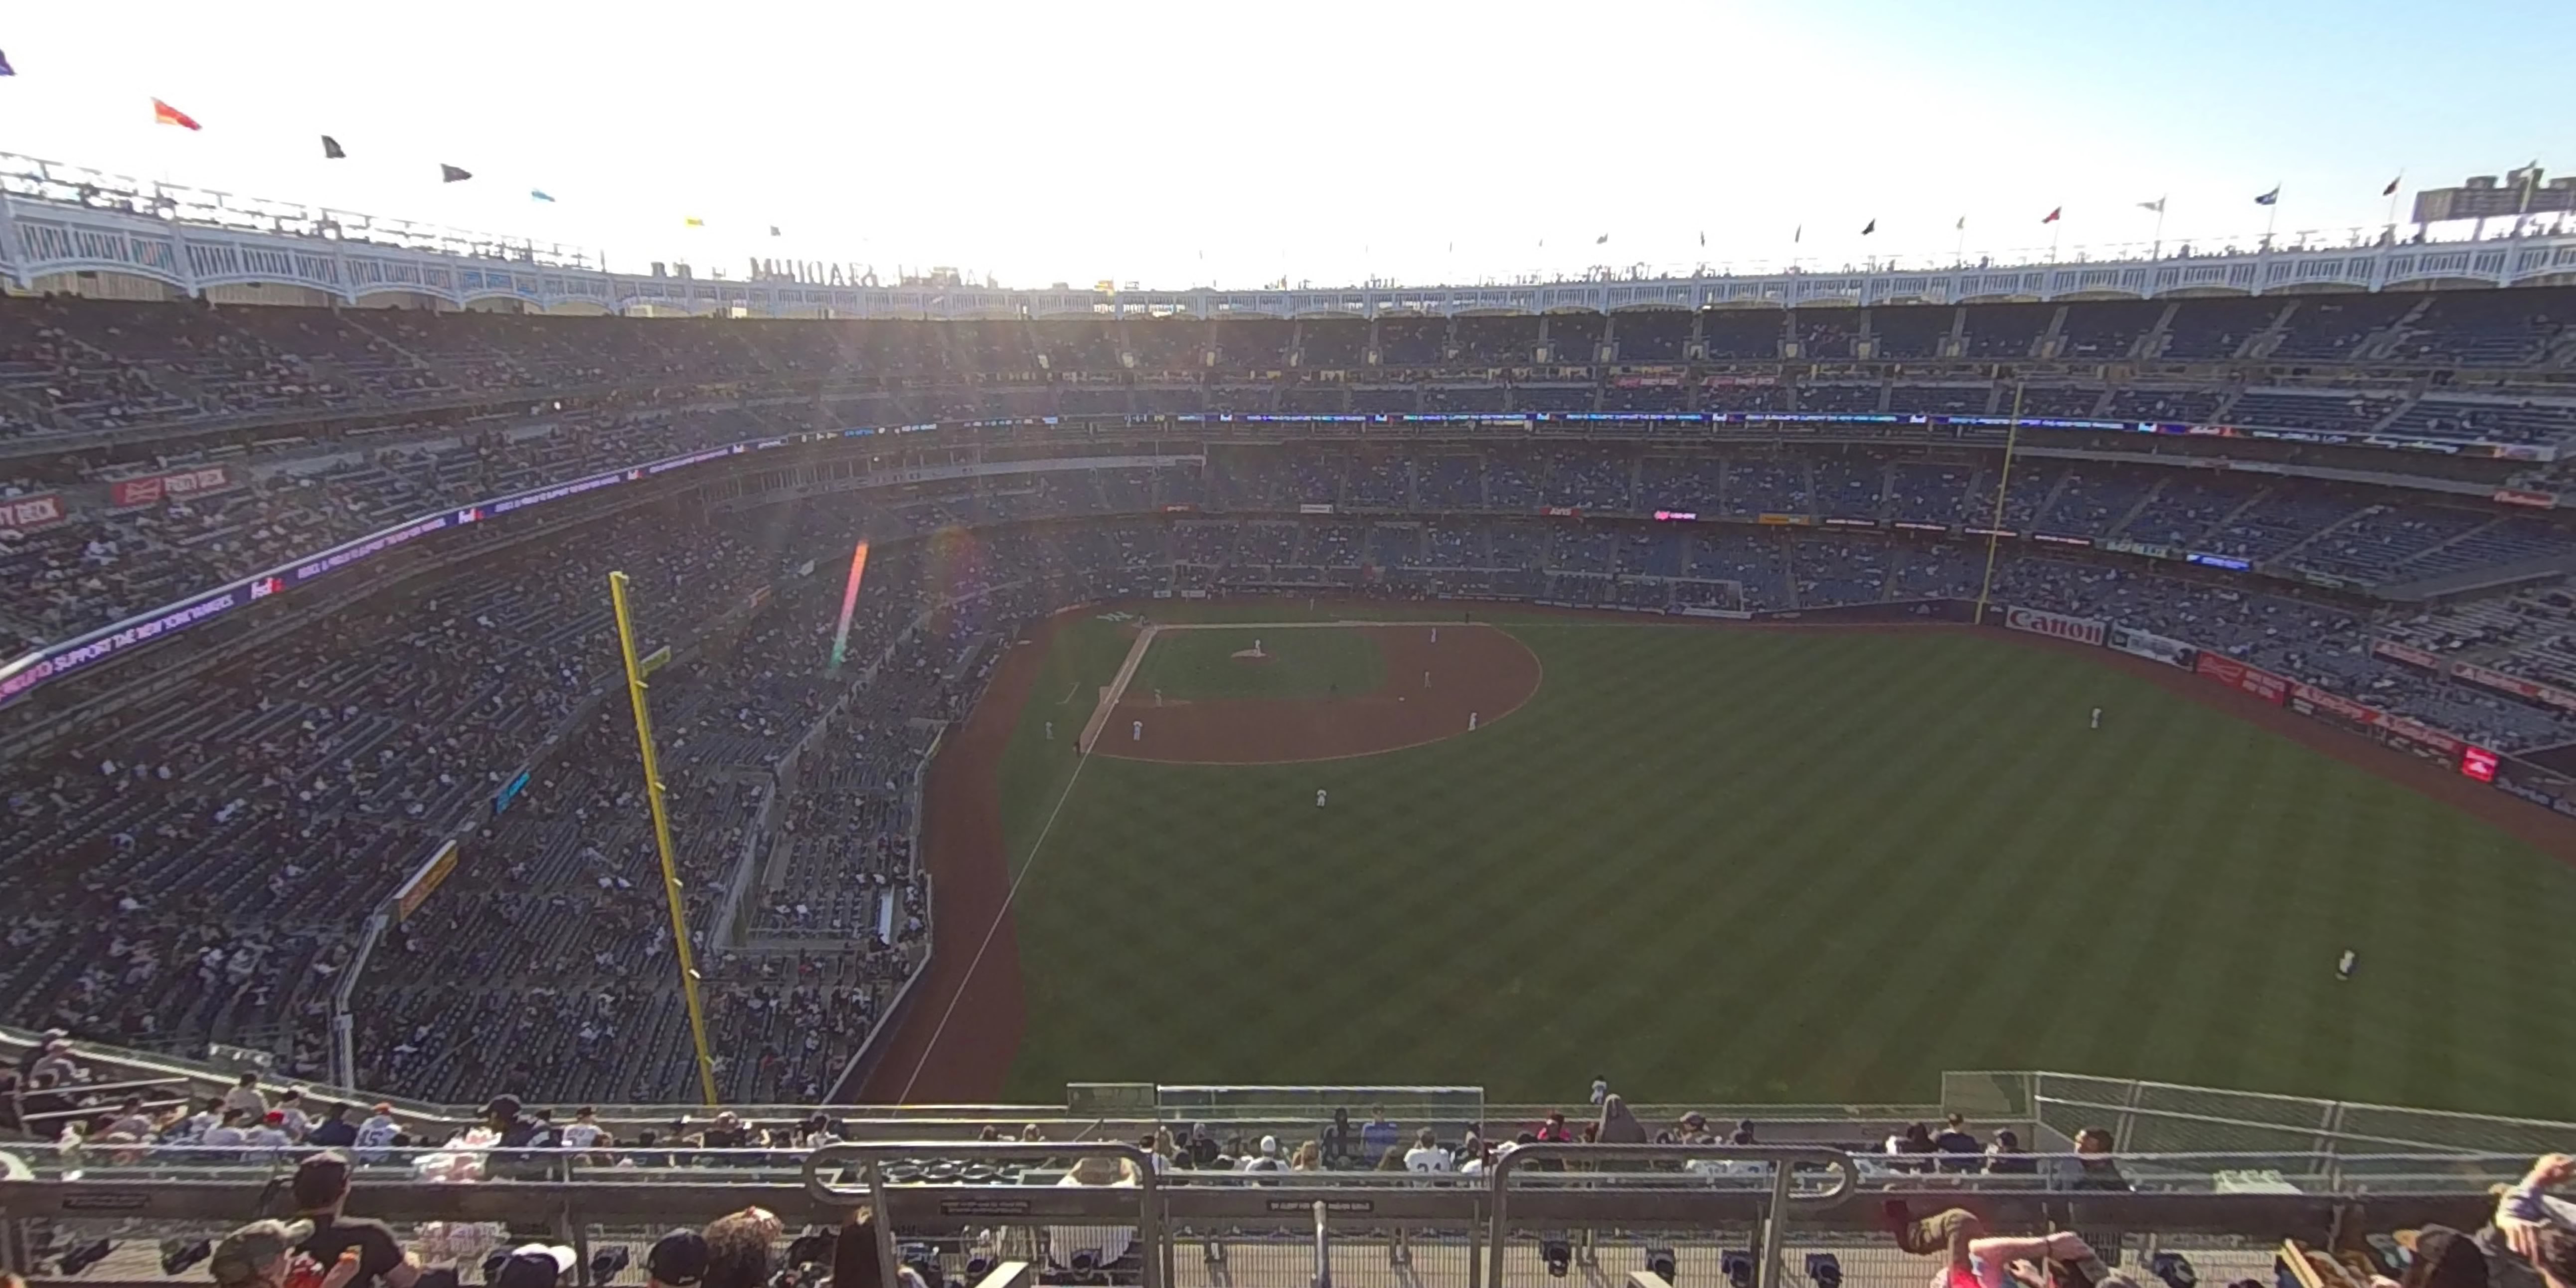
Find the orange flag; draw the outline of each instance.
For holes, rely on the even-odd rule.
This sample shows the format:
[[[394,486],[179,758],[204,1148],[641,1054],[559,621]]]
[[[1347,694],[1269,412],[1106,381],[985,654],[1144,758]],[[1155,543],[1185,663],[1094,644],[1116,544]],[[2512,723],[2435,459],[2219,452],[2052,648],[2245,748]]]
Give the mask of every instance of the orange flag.
[[[187,114],[155,97],[152,101],[155,123],[178,126],[193,131],[202,130],[200,123]]]

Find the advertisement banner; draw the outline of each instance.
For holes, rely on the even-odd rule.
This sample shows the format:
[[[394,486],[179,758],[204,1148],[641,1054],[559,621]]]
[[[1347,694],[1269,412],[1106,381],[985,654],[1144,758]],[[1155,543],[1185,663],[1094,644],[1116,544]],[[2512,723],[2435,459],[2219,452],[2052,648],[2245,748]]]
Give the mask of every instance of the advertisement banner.
[[[1335,513],[1335,506],[1331,503],[1301,503],[1298,508],[1299,514],[1312,515],[1329,515]]]
[[[2576,711],[2576,694],[2470,663],[2457,663],[2451,669],[2453,675],[2460,680],[2506,693],[2534,703],[2570,711]]]
[[[2282,703],[2290,687],[2290,682],[2285,678],[2246,664],[2224,654],[2202,649],[2195,658],[2194,669],[2198,674],[2276,705]]]
[[[184,500],[194,496],[226,490],[235,483],[227,465],[213,465],[161,475],[117,481],[111,484],[110,494],[111,506],[121,508],[155,504],[165,500]]]
[[[2322,713],[2334,715],[2365,726],[2375,726],[2382,714],[2376,709],[2315,686],[2304,683],[2293,683],[2290,687],[2290,702],[2305,714]]]
[[[2110,632],[2107,645],[2115,650],[2146,658],[2184,669],[2193,669],[2198,649],[2190,644],[2135,628],[2115,625]]]
[[[2426,650],[2384,639],[2377,639],[2372,642],[2371,651],[2376,656],[2413,666],[2438,672],[2443,669],[2443,663],[2438,656]]]
[[[443,882],[455,867],[458,856],[458,842],[452,838],[443,842],[420,868],[416,870],[394,894],[394,922],[398,924],[408,919]]]
[[[2008,628],[2100,647],[2106,642],[2107,622],[2102,619],[2083,618],[2023,607],[2010,607],[2006,609],[2005,624]]]
[[[28,532],[49,528],[64,521],[66,513],[58,493],[39,494],[0,498],[0,529]]]
[[[2494,784],[2500,763],[2500,757],[2495,751],[2471,745],[2462,751],[2459,769],[2463,775],[2484,783]]]
[[[2557,494],[2519,489],[2506,488],[2495,491],[2491,498],[2499,503],[2538,508],[2555,508],[2558,501]]]
[[[2393,744],[2407,744],[2436,753],[2446,762],[2463,757],[2468,745],[2465,741],[2449,733],[2403,717],[2381,714],[2380,725]]]
[[[1578,507],[1546,506],[1541,508],[1541,513],[1550,517],[1564,517],[1581,518],[1582,512]]]

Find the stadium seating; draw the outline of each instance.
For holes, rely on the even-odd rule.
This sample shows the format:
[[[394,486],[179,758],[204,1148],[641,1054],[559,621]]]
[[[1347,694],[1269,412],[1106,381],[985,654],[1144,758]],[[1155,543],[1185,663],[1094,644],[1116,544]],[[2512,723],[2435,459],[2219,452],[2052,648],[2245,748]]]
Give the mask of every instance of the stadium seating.
[[[2576,718],[2371,655],[2374,633],[2409,639],[2540,682],[2576,687],[2576,607],[2549,580],[2576,540],[2548,511],[2496,504],[2490,488],[2542,496],[2562,478],[2550,455],[2421,454],[2029,429],[2005,484],[1999,426],[1684,421],[1194,427],[1150,418],[1204,414],[1581,416],[1604,412],[1987,417],[2096,418],[2556,447],[2576,432],[2576,403],[2550,377],[2565,360],[2566,292],[2471,295],[1385,317],[814,322],[662,321],[9,298],[0,302],[0,438],[15,495],[60,494],[64,519],[0,536],[0,628],[14,647],[53,643],[413,518],[717,446],[848,426],[1063,416],[1076,422],[867,441],[814,472],[1182,451],[1191,463],[926,481],[740,514],[658,502],[531,539],[507,523],[407,581],[169,680],[169,693],[10,760],[0,899],[45,912],[13,924],[5,1019],[70,1025],[141,1047],[253,1046],[318,1077],[329,1005],[372,911],[444,838],[463,835],[474,859],[383,940],[353,992],[366,1085],[468,1099],[499,1083],[594,1099],[684,1097],[686,1025],[668,966],[657,858],[635,812],[632,738],[600,583],[611,567],[633,573],[642,637],[681,656],[654,687],[689,922],[717,944],[702,963],[729,1096],[811,1098],[830,1088],[919,957],[929,900],[911,857],[912,771],[1020,625],[1063,605],[1122,595],[1298,587],[1544,598],[1650,612],[1802,610],[1976,595],[2001,488],[1998,598],[2148,626],[2512,750],[2571,740]],[[879,679],[860,691],[818,663],[838,594],[831,563],[864,531],[880,542],[849,648]],[[155,504],[111,504],[110,482],[218,463],[222,487]],[[2375,605],[2357,588],[2533,579],[2429,610]],[[2248,560],[2250,580],[2075,544],[2100,542]],[[29,710],[114,694],[137,665],[87,674]],[[2362,364],[2323,385],[2276,373],[2288,361]],[[2371,363],[2456,366],[2460,379],[2419,385]],[[46,438],[79,434],[137,450],[48,452]],[[2082,363],[2142,363],[2108,382]]]

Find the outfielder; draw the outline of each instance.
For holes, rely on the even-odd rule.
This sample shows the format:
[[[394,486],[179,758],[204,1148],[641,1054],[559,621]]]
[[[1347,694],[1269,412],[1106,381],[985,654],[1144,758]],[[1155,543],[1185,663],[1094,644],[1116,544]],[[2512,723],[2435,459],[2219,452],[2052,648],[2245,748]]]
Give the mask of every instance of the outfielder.
[[[1316,792],[1315,797],[1316,807],[1321,808],[1326,805],[1327,797],[1327,790],[1319,788]]]
[[[2090,727],[2095,730],[2100,729],[2103,713],[2102,708],[2098,707],[2092,708],[2090,718]]]
[[[1131,741],[1141,742],[1142,726],[1141,720],[1132,722],[1131,737]]]

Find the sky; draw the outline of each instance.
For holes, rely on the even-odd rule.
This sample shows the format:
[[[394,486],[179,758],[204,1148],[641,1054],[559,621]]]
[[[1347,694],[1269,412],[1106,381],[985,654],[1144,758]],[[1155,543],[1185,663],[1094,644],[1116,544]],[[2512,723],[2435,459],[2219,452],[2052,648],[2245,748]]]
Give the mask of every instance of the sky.
[[[14,5],[0,12],[0,150],[156,179],[594,248],[622,271],[659,259],[740,276],[751,256],[868,263],[881,275],[948,265],[1019,288],[1129,280],[1149,286],[1467,282],[1638,268],[1755,271],[2083,248],[2240,242],[2312,229],[2337,240],[2390,218],[2383,185],[2438,186],[2528,163],[2576,166],[2565,75],[2576,63],[2576,5],[2562,0],[2228,0],[1557,0],[1310,0],[1294,5],[1133,0],[961,0],[830,4],[455,0],[440,4],[122,0],[117,5]],[[151,124],[156,95],[200,120],[201,133]],[[471,182],[440,184],[441,162],[472,170]],[[326,132],[350,155],[322,160]],[[2251,200],[2278,184],[2277,212]]]

